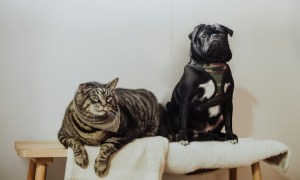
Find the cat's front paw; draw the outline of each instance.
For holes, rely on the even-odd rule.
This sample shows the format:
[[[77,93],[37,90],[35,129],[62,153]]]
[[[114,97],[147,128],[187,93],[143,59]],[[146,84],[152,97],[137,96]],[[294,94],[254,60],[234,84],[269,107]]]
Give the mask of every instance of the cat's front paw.
[[[75,160],[76,164],[83,168],[86,168],[87,167],[89,162],[87,152],[85,151],[81,151],[83,152],[77,155],[75,155]]]
[[[95,172],[98,176],[100,176],[105,173],[106,169],[107,169],[108,163],[107,161],[104,161],[99,158],[96,158],[94,166]]]

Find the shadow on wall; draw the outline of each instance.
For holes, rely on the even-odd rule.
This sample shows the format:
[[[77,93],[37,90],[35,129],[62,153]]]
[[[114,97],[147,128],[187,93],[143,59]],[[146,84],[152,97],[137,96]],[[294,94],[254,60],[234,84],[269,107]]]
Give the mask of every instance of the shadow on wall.
[[[236,86],[234,91],[233,106],[234,106],[233,113],[233,125],[234,133],[238,135],[240,137],[247,137],[251,136],[253,129],[253,111],[254,107],[258,102],[258,100],[250,93],[245,88],[238,86]]]
[[[53,164],[48,166],[47,175],[46,179],[49,180],[60,180],[64,179],[64,176],[66,164],[66,158],[54,158],[54,160]]]
[[[290,179],[283,174],[278,171],[278,170],[266,163],[259,163],[261,164],[262,174],[262,178],[266,179],[277,180],[288,180]]]

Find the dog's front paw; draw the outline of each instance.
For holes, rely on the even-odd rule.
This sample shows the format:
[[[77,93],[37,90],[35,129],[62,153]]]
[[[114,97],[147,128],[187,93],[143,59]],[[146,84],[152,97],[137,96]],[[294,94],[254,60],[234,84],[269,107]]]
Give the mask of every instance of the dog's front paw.
[[[106,161],[101,160],[101,158],[97,157],[99,158],[96,158],[94,166],[95,173],[99,176],[103,175],[105,172],[107,168],[108,164],[108,162]]]
[[[176,140],[177,141],[182,145],[185,146],[189,144],[188,138],[186,133],[182,130],[180,130],[178,136]]]
[[[226,134],[226,140],[233,144],[237,144],[238,143],[238,139],[237,135],[236,135],[232,133],[228,134]]]
[[[76,164],[83,168],[86,168],[87,167],[89,162],[87,153],[84,149],[80,154],[76,155],[75,156],[75,160]]]
[[[184,141],[183,140],[179,141],[180,144],[184,146],[185,146],[189,145],[189,141]]]

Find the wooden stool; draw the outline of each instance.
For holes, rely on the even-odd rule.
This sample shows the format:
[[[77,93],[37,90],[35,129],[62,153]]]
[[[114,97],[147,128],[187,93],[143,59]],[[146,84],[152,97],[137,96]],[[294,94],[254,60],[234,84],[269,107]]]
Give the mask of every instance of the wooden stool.
[[[47,165],[52,164],[53,162],[53,158],[58,157],[67,157],[67,149],[57,141],[50,142],[26,141],[18,141],[16,142],[15,143],[15,149],[19,157],[25,158],[29,158],[29,165],[28,169],[27,180],[42,180],[46,179]]]
[[[67,157],[67,149],[57,141],[16,141],[15,144],[15,149],[19,157],[26,158],[30,158],[29,166],[28,169],[27,180],[46,180],[47,165],[52,164],[53,162],[53,158],[58,157]],[[252,164],[251,166],[252,170],[253,180],[261,180],[261,174],[259,162]],[[231,168],[229,171],[229,180],[237,180],[237,168]]]

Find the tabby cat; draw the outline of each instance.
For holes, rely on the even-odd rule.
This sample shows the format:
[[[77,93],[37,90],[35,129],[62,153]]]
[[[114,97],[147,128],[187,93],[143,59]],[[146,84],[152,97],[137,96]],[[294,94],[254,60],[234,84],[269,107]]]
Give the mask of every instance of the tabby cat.
[[[58,139],[66,148],[69,147],[73,149],[76,163],[83,168],[88,166],[88,155],[83,145],[97,146],[101,145],[99,154],[95,161],[94,168],[97,175],[99,176],[105,172],[108,166],[110,156],[131,141],[137,138],[158,135],[166,135],[165,123],[167,119],[166,112],[160,103],[158,103],[154,94],[149,91],[142,89],[133,90],[127,89],[115,88],[118,81],[118,77],[107,84],[101,84],[97,82],[91,82],[80,84],[77,90],[74,98],[69,105],[65,113],[61,128],[58,134]]]

